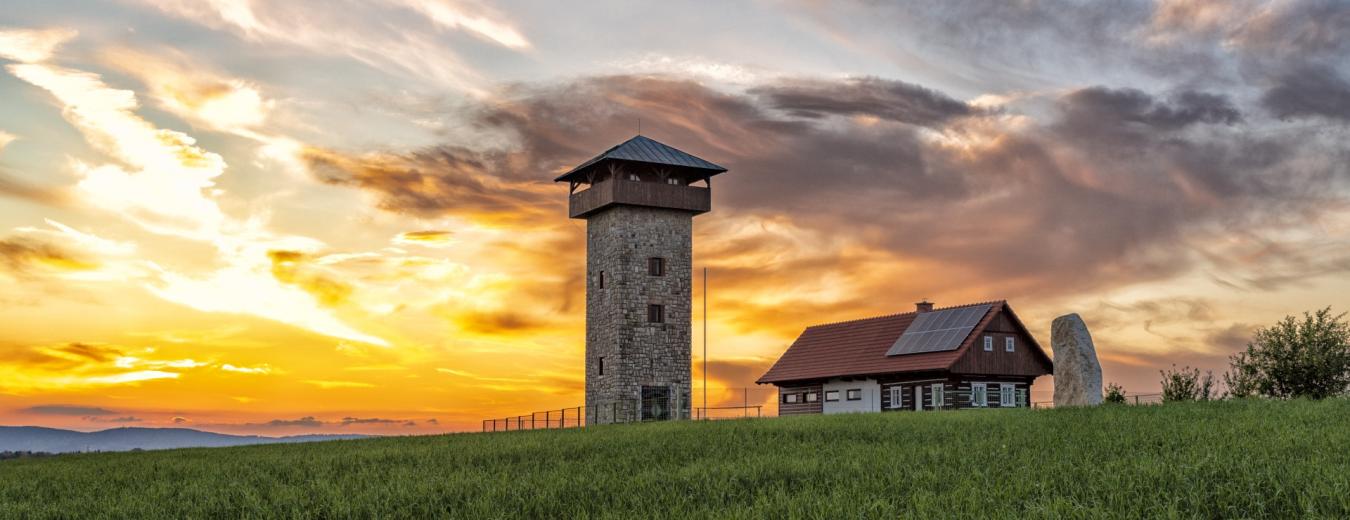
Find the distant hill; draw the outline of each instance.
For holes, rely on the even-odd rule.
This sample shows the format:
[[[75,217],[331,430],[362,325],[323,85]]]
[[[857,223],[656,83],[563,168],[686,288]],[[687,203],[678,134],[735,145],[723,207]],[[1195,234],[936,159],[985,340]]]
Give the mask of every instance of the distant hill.
[[[0,426],[0,451],[23,451],[57,453],[92,451],[127,451],[137,449],[149,450],[196,447],[220,447],[276,443],[288,443],[365,438],[367,435],[305,435],[277,437],[230,435],[183,428],[150,428],[128,427],[91,432],[82,432],[50,428],[24,426],[20,427]]]

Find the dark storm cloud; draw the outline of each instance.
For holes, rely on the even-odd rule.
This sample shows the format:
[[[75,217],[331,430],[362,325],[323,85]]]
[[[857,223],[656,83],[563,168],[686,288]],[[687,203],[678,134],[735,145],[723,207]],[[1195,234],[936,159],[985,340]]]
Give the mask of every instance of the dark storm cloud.
[[[1282,119],[1293,119],[1319,117],[1344,122],[1350,122],[1350,82],[1334,69],[1324,66],[1313,66],[1287,73],[1278,78],[1275,86],[1265,92],[1261,99],[1262,105],[1275,116]]]
[[[45,415],[78,416],[87,416],[91,417],[112,415],[116,412],[100,407],[92,407],[73,405],[40,405],[22,409],[21,412],[25,413]]]
[[[519,148],[484,152],[444,147],[374,161],[338,156],[326,160],[345,173],[340,179],[380,193],[388,210],[428,213],[526,211],[516,222],[555,226],[561,217],[562,187],[549,185],[553,175],[632,135],[631,122],[642,116],[647,135],[730,168],[731,172],[714,180],[717,211],[704,226],[743,214],[784,218],[803,228],[857,241],[875,252],[860,263],[919,257],[940,265],[932,278],[904,282],[931,297],[952,289],[952,283],[940,281],[959,272],[969,285],[987,284],[1000,297],[1069,293],[1172,276],[1194,266],[1189,244],[1203,230],[1217,226],[1258,228],[1269,218],[1317,214],[1330,199],[1327,173],[1293,165],[1300,154],[1320,153],[1295,136],[1254,129],[1229,95],[1191,88],[1159,93],[1091,86],[1054,97],[1049,116],[1013,126],[1005,114],[951,111],[961,117],[924,119],[934,127],[921,130],[910,123],[914,107],[952,98],[928,89],[869,80],[890,94],[856,102],[859,80],[834,81],[845,103],[828,106],[789,96],[792,103],[763,103],[785,93],[801,94],[803,79],[762,86],[748,93],[722,92],[690,81],[654,76],[608,76],[582,79],[560,85],[512,85],[497,102],[472,112],[482,129],[517,136]],[[807,256],[743,274],[763,279],[783,268],[821,273],[850,271],[850,259]],[[743,241],[740,246],[705,244],[737,254],[773,245]],[[879,121],[819,118],[826,113],[875,116]],[[830,92],[830,80],[810,80],[810,92]],[[860,302],[878,296],[860,293]]]
[[[1099,129],[1114,129],[1129,125],[1137,126],[1139,130],[1152,131],[1166,131],[1177,130],[1193,124],[1233,124],[1242,121],[1242,115],[1226,95],[1193,91],[1184,91],[1177,94],[1168,102],[1157,100],[1151,95],[1135,89],[1113,89],[1102,87],[1090,87],[1071,92],[1059,101],[1064,113],[1061,125],[1073,127],[1070,132],[1088,131],[1093,132]]]
[[[1146,78],[1164,78],[1170,83],[1238,89],[1248,85],[1263,85],[1313,67],[1329,68],[1344,75],[1350,72],[1350,3],[1339,0],[1188,0],[1182,1],[1124,0],[1107,2],[1034,0],[1014,2],[858,2],[821,4],[801,1],[800,7],[811,23],[821,24],[842,38],[864,41],[875,38],[890,42],[894,48],[915,50],[936,60],[928,65],[941,69],[952,68],[951,81],[975,84],[978,90],[991,91],[1042,87],[1068,77],[1080,83],[1123,74]]]
[[[921,126],[937,126],[952,118],[974,114],[977,110],[940,92],[906,82],[867,77],[850,79],[842,82],[810,79],[793,80],[774,85],[751,89],[749,93],[761,98],[771,106],[797,117],[818,118],[830,115],[864,115]]]

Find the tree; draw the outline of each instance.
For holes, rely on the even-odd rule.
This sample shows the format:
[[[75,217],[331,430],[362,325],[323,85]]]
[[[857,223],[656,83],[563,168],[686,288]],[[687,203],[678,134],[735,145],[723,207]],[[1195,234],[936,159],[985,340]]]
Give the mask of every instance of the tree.
[[[1126,403],[1126,396],[1123,387],[1115,383],[1109,383],[1106,388],[1104,399],[1105,403],[1116,404],[1122,404]]]
[[[1345,314],[1333,315],[1329,307],[1311,313],[1305,312],[1301,320],[1293,316],[1286,316],[1283,320],[1268,328],[1259,329],[1245,351],[1230,358],[1231,369],[1225,376],[1225,381],[1234,395],[1241,393],[1279,398],[1303,397],[1320,399],[1345,393],[1350,385],[1350,325],[1344,320]]]
[[[1160,371],[1164,402],[1181,401],[1209,400],[1213,397],[1213,374],[1208,370],[1202,378],[1199,369],[1188,367],[1178,370],[1174,364],[1171,370]]]
[[[1237,398],[1247,398],[1256,396],[1260,394],[1259,385],[1260,374],[1246,353],[1240,352],[1230,357],[1231,369],[1222,375],[1230,397]]]

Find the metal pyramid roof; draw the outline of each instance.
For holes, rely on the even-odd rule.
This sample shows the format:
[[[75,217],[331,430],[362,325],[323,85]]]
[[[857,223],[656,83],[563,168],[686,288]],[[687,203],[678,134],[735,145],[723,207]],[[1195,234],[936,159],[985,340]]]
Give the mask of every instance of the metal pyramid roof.
[[[599,162],[610,159],[676,166],[713,171],[714,174],[728,171],[722,167],[677,149],[641,135],[636,136],[611,148],[556,178],[555,181],[563,181],[573,174]]]

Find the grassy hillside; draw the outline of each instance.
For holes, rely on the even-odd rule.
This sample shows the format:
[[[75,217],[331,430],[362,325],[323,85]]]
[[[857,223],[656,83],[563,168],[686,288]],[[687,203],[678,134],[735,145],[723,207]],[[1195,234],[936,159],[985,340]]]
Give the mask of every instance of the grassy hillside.
[[[1350,517],[1350,400],[1318,402],[1230,402],[1056,410],[1002,410],[825,416],[705,423],[672,423],[600,427],[584,430],[462,435],[135,453],[95,454],[0,462],[0,517],[222,517],[625,517],[991,517]]]

